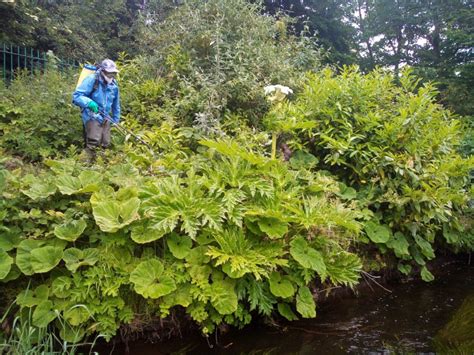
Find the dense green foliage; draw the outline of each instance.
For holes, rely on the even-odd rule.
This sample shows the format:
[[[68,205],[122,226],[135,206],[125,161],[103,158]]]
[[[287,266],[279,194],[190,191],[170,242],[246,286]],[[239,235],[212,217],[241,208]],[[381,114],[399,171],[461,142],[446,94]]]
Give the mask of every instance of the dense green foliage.
[[[0,88],[0,105],[0,146],[12,153],[21,155],[24,159],[33,160],[64,152],[72,144],[80,145],[82,128],[77,113],[71,102],[71,91],[74,87],[72,73],[67,73],[72,76],[65,81],[65,76],[49,69],[44,75],[31,77],[25,72],[7,87],[2,82]]]
[[[142,31],[144,54],[133,58],[122,56],[119,61],[124,124],[149,142],[156,155],[114,132],[114,148],[102,154],[94,165],[84,165],[76,154],[82,138],[79,111],[70,104],[75,78],[50,70],[38,77],[19,76],[7,87],[0,87],[0,281],[5,284],[1,295],[16,302],[20,324],[32,324],[31,330],[57,326],[61,338],[70,343],[97,333],[109,339],[129,323],[138,332],[156,319],[189,317],[207,334],[224,324],[242,327],[256,317],[283,317],[289,320],[315,317],[319,294],[335,285],[356,286],[361,273],[391,268],[432,281],[429,263],[442,251],[474,250],[469,172],[474,166],[465,142],[460,156],[463,133],[462,121],[436,102],[437,90],[430,84],[422,85],[408,69],[396,77],[380,69],[364,74],[354,67],[321,69],[319,52],[312,37],[294,37],[289,30],[289,18],[261,16],[262,8],[242,0],[188,1],[163,22],[151,21]],[[292,153],[287,162],[276,150],[286,143]]]

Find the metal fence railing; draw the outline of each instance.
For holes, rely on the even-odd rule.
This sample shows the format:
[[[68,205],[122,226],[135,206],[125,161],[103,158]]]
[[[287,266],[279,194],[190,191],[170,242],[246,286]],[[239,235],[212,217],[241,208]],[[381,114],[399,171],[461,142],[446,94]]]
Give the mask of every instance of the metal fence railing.
[[[4,44],[0,44],[0,65],[2,72],[2,77],[4,81],[12,81],[19,70],[25,69],[32,73],[44,72],[48,65],[54,65],[58,70],[62,71],[66,69],[77,68],[80,66],[78,61],[71,59],[64,59],[58,58],[51,53],[41,52],[38,50],[31,48]]]

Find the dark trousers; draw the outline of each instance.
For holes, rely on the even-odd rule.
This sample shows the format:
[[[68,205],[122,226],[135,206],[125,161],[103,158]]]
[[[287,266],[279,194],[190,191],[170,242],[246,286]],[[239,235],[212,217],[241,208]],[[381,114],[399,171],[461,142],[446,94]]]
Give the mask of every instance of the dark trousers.
[[[95,158],[96,149],[99,147],[103,148],[107,148],[110,143],[110,122],[106,121],[101,124],[96,120],[88,120],[84,127],[84,131],[85,151],[89,154],[91,158]]]

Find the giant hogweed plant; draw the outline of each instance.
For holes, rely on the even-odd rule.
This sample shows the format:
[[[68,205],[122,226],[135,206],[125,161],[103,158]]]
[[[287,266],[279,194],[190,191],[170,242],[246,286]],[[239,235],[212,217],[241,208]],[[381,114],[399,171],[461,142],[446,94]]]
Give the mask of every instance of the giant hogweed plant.
[[[144,321],[143,317],[167,317],[181,306],[206,334],[222,323],[241,326],[249,323],[255,314],[270,316],[277,313],[288,319],[316,316],[317,290],[331,284],[352,286],[357,283],[362,266],[359,257],[349,251],[361,228],[356,219],[360,215],[338,198],[339,186],[330,176],[311,173],[305,169],[294,170],[282,162],[264,157],[229,141],[202,141],[205,159],[190,159],[185,172],[143,176],[129,163],[87,168],[73,161],[46,161],[50,171],[24,177],[20,171],[1,170],[0,191],[5,198],[1,206],[3,221],[0,243],[0,280],[25,286],[15,299],[21,310],[32,312],[33,326],[42,328],[56,323],[66,341],[79,341],[83,336],[99,333],[109,340],[122,324]]]
[[[417,265],[423,279],[429,281],[433,278],[425,263],[434,258],[437,244],[450,246],[456,250],[472,250],[473,230],[465,216],[469,216],[468,199],[473,197],[468,184],[469,173],[473,168],[474,158],[462,158],[456,151],[462,136],[458,120],[435,102],[436,90],[432,85],[419,86],[416,78],[407,70],[399,79],[399,85],[395,84],[391,75],[380,70],[363,75],[355,68],[345,68],[337,77],[329,68],[318,74],[310,74],[303,92],[295,101],[283,107],[285,111],[281,115],[301,121],[312,121],[314,128],[292,136],[294,145],[304,148],[320,159],[315,168],[330,170],[339,180],[357,191],[351,192],[361,210],[367,208],[374,214],[365,221],[364,233],[368,242],[375,243],[383,253],[390,253],[399,260],[399,271],[409,273],[412,265]]]

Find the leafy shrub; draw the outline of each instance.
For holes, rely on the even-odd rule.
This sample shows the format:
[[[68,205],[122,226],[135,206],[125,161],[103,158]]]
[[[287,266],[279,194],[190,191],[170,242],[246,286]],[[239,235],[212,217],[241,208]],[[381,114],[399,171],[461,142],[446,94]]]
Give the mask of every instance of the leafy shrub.
[[[328,284],[356,285],[361,267],[360,258],[348,250],[361,228],[355,219],[359,215],[336,196],[340,191],[337,183],[329,176],[293,170],[280,161],[268,159],[231,141],[202,141],[202,155],[185,157],[180,165],[171,161],[167,169],[182,166],[182,171],[144,176],[119,156],[116,164],[86,168],[74,161],[46,161],[51,170],[24,176],[17,170],[10,172],[2,169],[3,185],[2,195],[10,198],[2,203],[3,235],[0,244],[0,278],[5,282],[30,278],[34,284],[18,294],[17,301],[22,309],[32,312],[33,326],[43,328],[55,322],[60,314],[67,327],[60,335],[68,342],[96,332],[110,339],[120,325],[139,320],[140,314],[154,314],[161,317],[169,316],[179,305],[208,333],[221,323],[243,326],[251,321],[253,314],[270,315],[276,312],[289,319],[316,316],[313,291]]]
[[[312,39],[304,36],[298,38],[287,34],[286,29],[289,20],[284,17],[277,19],[273,17],[261,15],[261,7],[243,0],[212,0],[210,1],[188,1],[181,6],[164,21],[145,28],[142,36],[150,54],[127,63],[140,69],[133,72],[148,79],[142,85],[153,86],[153,90],[147,91],[150,97],[155,97],[153,108],[163,105],[167,108],[167,113],[177,118],[181,124],[198,126],[208,133],[218,131],[225,114],[230,111],[240,114],[254,124],[258,124],[262,114],[268,107],[263,95],[262,87],[275,82],[295,87],[305,70],[315,70],[318,66],[320,54],[313,44]],[[131,102],[129,106],[141,106],[136,102]],[[130,76],[130,82],[136,82],[135,76]],[[159,90],[164,84],[167,91]],[[141,107],[146,107],[147,98]]]
[[[41,157],[55,156],[62,153],[72,144],[80,145],[82,140],[82,125],[79,110],[71,104],[71,95],[74,88],[73,75],[64,75],[56,71],[50,70],[40,75],[30,76],[26,72],[18,76],[7,88],[4,83],[0,83],[0,94],[2,98],[0,102],[0,146],[15,154],[18,154],[29,160],[37,160]]]
[[[365,224],[366,239],[374,243],[384,252],[390,250],[401,260],[400,269],[405,272],[409,270],[407,262],[414,260],[421,268],[423,278],[428,280],[432,277],[425,265],[426,261],[435,258],[434,244],[437,237],[437,242],[470,249],[472,233],[464,227],[460,217],[467,211],[469,171],[473,168],[474,158],[463,158],[456,152],[462,137],[459,121],[434,101],[436,90],[430,84],[417,89],[417,79],[407,71],[399,79],[401,85],[395,85],[390,74],[378,70],[362,76],[355,68],[346,68],[337,77],[329,68],[318,74],[309,75],[305,88],[294,104],[288,104],[282,116],[290,120],[295,117],[301,121],[314,121],[310,134],[296,139],[294,144],[303,145],[319,159],[318,168],[328,169],[348,186],[357,190],[357,203],[362,208],[369,208],[373,215]]]

